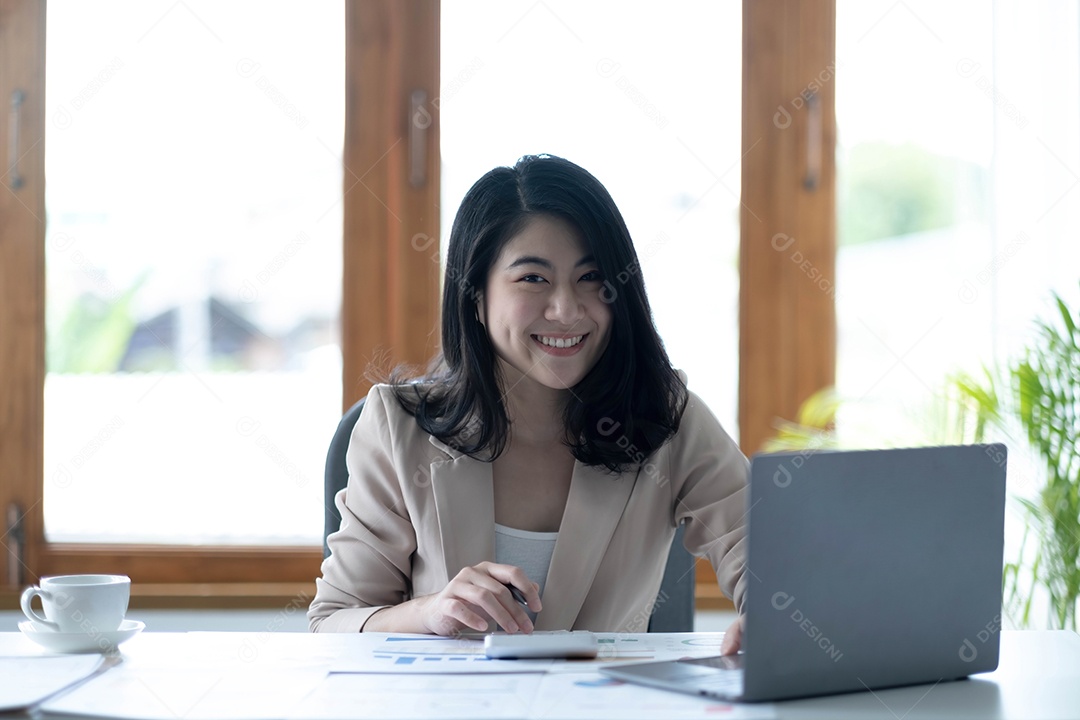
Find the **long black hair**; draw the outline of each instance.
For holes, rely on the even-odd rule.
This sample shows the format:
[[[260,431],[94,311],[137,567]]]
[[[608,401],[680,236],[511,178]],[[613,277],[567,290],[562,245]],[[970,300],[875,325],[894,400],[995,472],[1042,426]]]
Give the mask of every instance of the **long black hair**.
[[[398,399],[423,430],[471,456],[490,461],[505,451],[511,428],[502,398],[497,356],[478,314],[478,304],[492,266],[504,246],[534,217],[546,215],[564,219],[578,229],[604,280],[600,297],[611,306],[612,320],[609,343],[591,371],[570,391],[564,410],[567,443],[578,462],[619,471],[640,463],[677,431],[687,396],[686,386],[672,367],[654,323],[629,230],[609,193],[593,175],[570,161],[550,155],[525,156],[512,167],[497,167],[478,180],[464,197],[453,224],[449,244],[442,303],[441,355],[433,365],[433,373],[421,382],[394,382]]]

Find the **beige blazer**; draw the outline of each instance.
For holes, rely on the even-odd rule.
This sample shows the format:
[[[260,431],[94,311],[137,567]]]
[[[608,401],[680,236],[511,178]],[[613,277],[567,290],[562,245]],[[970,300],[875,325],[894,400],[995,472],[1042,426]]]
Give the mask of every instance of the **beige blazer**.
[[[699,397],[691,393],[677,434],[645,461],[631,444],[627,448],[627,461],[641,464],[639,469],[619,475],[575,462],[568,498],[535,626],[537,630],[570,629],[631,632],[645,632],[658,593],[669,548],[678,523],[686,521],[685,545],[695,556],[708,556],[723,589],[741,611],[747,581],[744,573],[748,462]],[[341,529],[328,537],[331,554],[325,561],[308,614],[312,632],[359,632],[376,610],[442,590],[461,568],[494,559],[494,501],[491,464],[464,455],[422,431],[398,403],[387,385],[374,386],[352,434],[347,456],[349,483],[334,499],[342,517]]]

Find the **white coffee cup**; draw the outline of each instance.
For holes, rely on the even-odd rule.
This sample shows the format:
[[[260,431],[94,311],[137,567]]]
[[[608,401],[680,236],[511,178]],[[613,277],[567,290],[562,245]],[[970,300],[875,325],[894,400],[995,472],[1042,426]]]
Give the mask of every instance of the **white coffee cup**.
[[[39,585],[26,588],[21,597],[21,606],[25,615],[40,627],[57,632],[95,634],[103,632],[111,632],[118,629],[127,611],[130,594],[130,577],[119,575],[65,575],[40,578]],[[38,615],[31,607],[34,596],[40,596],[45,617]]]

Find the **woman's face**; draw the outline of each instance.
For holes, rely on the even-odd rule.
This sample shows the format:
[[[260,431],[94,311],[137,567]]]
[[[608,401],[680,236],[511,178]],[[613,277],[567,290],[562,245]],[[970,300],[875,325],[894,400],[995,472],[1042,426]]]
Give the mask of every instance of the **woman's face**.
[[[485,326],[499,359],[507,394],[523,383],[535,383],[556,390],[568,389],[579,383],[598,361],[609,340],[611,321],[611,307],[601,299],[603,280],[578,231],[573,225],[558,217],[541,215],[531,218],[523,229],[506,243],[490,270],[479,308],[480,319]]]

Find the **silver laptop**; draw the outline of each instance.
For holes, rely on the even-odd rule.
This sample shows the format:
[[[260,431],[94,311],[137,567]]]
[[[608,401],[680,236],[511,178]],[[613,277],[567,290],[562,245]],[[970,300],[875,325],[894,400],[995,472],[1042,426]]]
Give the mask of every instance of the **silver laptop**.
[[[980,445],[844,452],[828,451],[754,456],[751,465],[747,584],[743,652],[738,655],[603,667],[601,673],[620,680],[733,701],[767,701],[958,679],[997,668],[1001,619],[1006,450],[1002,444]]]

